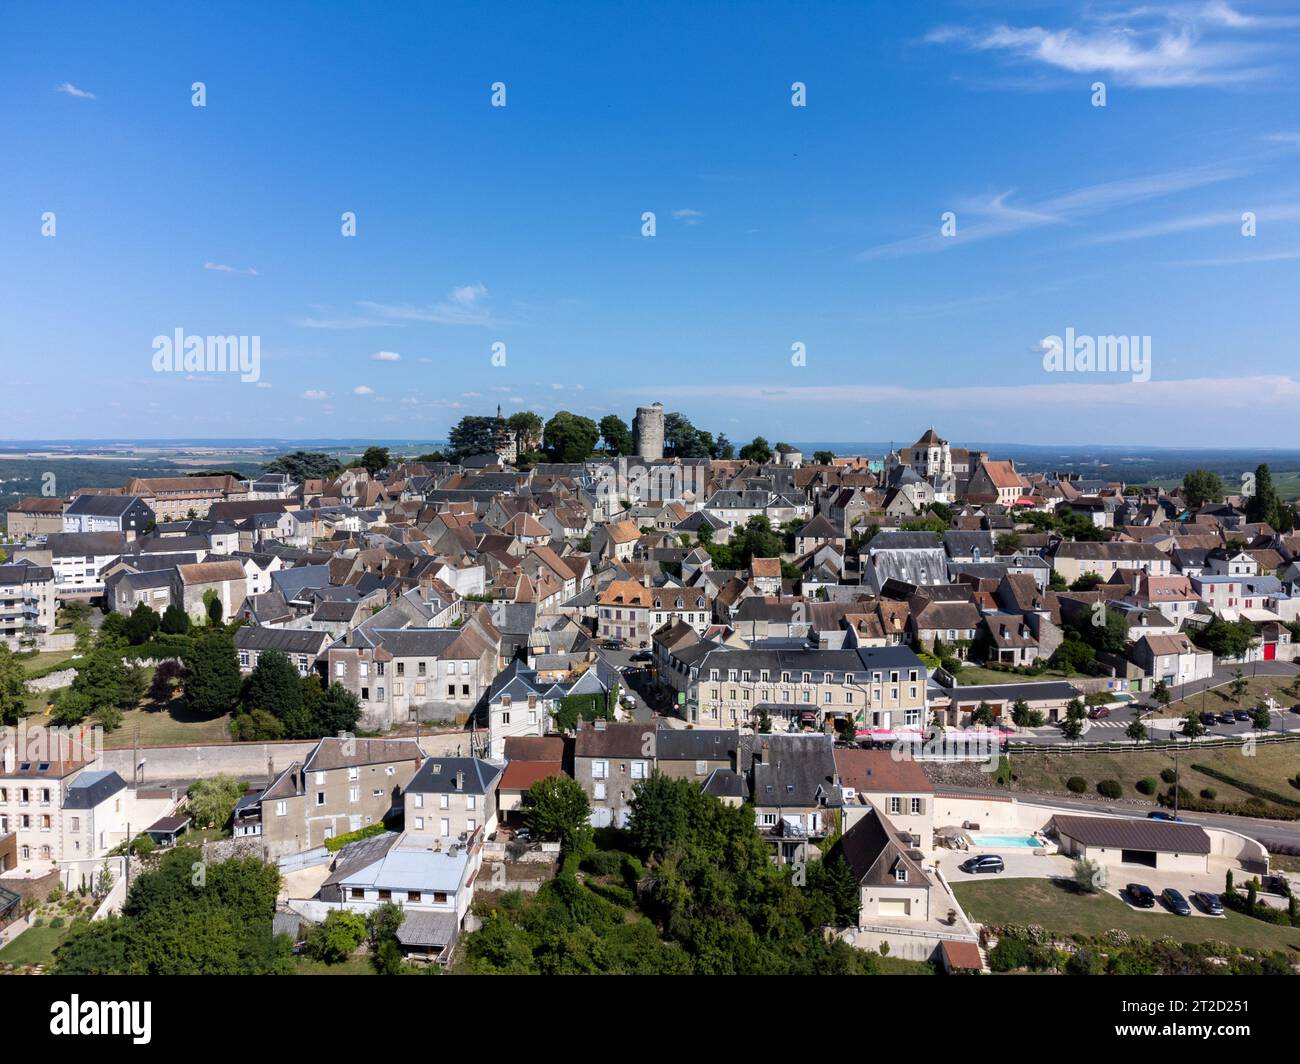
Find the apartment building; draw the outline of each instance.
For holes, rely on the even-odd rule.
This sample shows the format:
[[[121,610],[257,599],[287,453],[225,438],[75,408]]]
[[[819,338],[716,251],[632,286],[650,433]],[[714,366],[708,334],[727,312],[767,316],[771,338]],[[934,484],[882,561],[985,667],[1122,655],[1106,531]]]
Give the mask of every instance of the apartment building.
[[[574,745],[574,777],[587,794],[591,806],[590,821],[594,827],[616,826],[625,828],[631,811],[630,807],[634,785],[650,777],[655,765],[655,730],[645,723],[613,723],[597,719],[593,722],[580,722]]]
[[[247,497],[244,488],[234,477],[226,475],[201,477],[133,478],[126,484],[126,494],[140,497],[150,506],[159,522],[206,517],[212,505],[229,500],[242,501]]]
[[[72,533],[121,532],[129,541],[145,534],[155,522],[155,512],[139,497],[126,495],[79,494],[64,509],[62,532]]]
[[[57,497],[34,496],[21,499],[8,509],[6,517],[8,536],[15,540],[28,540],[63,531],[63,518],[64,500]]]
[[[711,605],[705,590],[676,586],[648,587],[634,580],[614,580],[597,597],[598,634],[600,638],[620,640],[646,646],[652,634],[664,625],[681,620],[702,634],[711,622]]]
[[[4,749],[0,778],[0,837],[14,832],[19,862],[48,862],[52,864],[101,860],[108,851],[125,840],[132,795],[124,780],[115,771],[89,771],[85,761],[65,760],[36,761],[18,758],[12,745]]]
[[[1170,556],[1149,543],[1118,541],[1103,542],[1083,541],[1061,541],[1051,558],[1054,571],[1068,584],[1087,574],[1095,574],[1108,581],[1118,569],[1141,570],[1155,576],[1163,577],[1171,575],[1172,563]]]
[[[836,650],[738,650],[726,648],[708,651],[691,669],[685,707],[687,721],[707,727],[739,727],[767,717],[775,730],[819,729],[838,720],[851,721],[859,731],[923,727],[926,721],[927,668],[914,652],[904,645]]]
[[[17,556],[53,567],[55,578],[55,591],[58,598],[92,598],[103,594],[105,588],[102,570],[122,556],[126,548],[126,538],[118,531],[81,533],[51,533],[41,548],[22,549]]]
[[[12,650],[39,648],[55,626],[56,601],[54,569],[49,566],[20,562],[13,564],[0,564],[0,643]]]

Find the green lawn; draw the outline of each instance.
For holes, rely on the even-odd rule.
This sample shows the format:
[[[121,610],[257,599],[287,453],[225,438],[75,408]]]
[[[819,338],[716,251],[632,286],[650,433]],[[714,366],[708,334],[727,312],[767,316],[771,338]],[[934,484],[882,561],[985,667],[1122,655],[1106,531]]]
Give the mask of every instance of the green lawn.
[[[332,965],[300,955],[293,959],[297,975],[374,975],[375,973],[368,956],[352,957],[341,963]]]
[[[18,965],[31,964],[40,964],[47,965],[53,962],[54,951],[70,933],[70,923],[56,929],[47,925],[30,928],[17,937],[0,951],[0,963],[9,963]]]
[[[881,957],[878,961],[880,973],[887,975],[935,975],[935,968],[931,963],[923,961],[914,961],[893,957]]]
[[[63,664],[79,653],[74,649],[72,650],[48,651],[40,652],[29,658],[21,658],[25,673],[31,674],[54,665]]]
[[[969,918],[976,922],[997,925],[1033,923],[1058,934],[1100,935],[1114,928],[1151,939],[1167,936],[1186,942],[1218,941],[1241,947],[1300,952],[1300,929],[1271,925],[1229,910],[1224,918],[1180,917],[1160,909],[1136,911],[1112,894],[1082,895],[1074,892],[1072,883],[1058,880],[1021,878],[992,881],[954,883],[953,889]]]
[[[129,748],[135,743],[138,730],[140,745],[195,745],[231,741],[229,727],[231,715],[227,714],[214,718],[198,716],[186,710],[181,699],[173,699],[164,709],[147,702],[135,709],[124,711],[122,726],[104,736],[104,746],[108,749]]]
[[[1055,669],[1049,669],[1040,675],[1032,676],[1006,671],[991,669],[976,665],[965,665],[955,676],[959,686],[1044,682],[1072,677],[1079,674],[1065,672]]]

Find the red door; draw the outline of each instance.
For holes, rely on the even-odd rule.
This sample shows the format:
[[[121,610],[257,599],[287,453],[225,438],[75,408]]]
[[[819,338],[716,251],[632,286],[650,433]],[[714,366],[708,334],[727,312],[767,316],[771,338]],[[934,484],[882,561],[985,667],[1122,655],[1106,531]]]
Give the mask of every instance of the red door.
[[[1265,660],[1276,660],[1276,643],[1265,643],[1263,646]]]

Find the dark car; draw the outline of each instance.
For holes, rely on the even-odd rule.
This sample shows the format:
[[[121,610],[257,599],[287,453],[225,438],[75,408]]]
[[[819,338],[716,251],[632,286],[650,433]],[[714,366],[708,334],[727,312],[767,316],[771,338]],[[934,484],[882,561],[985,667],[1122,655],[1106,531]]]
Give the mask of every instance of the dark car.
[[[624,645],[621,640],[609,639],[601,643],[601,647],[604,649],[615,650],[623,649]]]
[[[1217,719],[1218,723],[1223,724],[1234,724],[1236,719],[1232,713],[1225,712],[1218,714]]]
[[[648,662],[653,660],[653,654],[649,651],[640,651],[631,655],[629,660],[632,662]]]
[[[1112,711],[1109,706],[1098,706],[1089,712],[1090,719],[1103,719],[1109,717]]]
[[[1202,725],[1211,726],[1215,725],[1218,721],[1216,714],[1207,712],[1199,714]]]
[[[1239,709],[1232,712],[1232,716],[1236,722],[1247,722],[1252,720],[1252,716],[1251,713],[1243,709]]]
[[[1003,873],[1005,865],[1001,856],[985,854],[971,858],[959,865],[961,869],[969,874],[990,873]]]
[[[1148,819],[1160,821],[1182,823],[1182,818],[1178,817],[1174,814],[1163,811],[1153,811],[1148,814]]]
[[[1300,703],[1291,706],[1291,711],[1300,715]]]
[[[1224,914],[1224,908],[1218,895],[1208,892],[1196,892],[1192,896],[1197,905],[1208,915],[1219,916]]]
[[[1181,916],[1191,916],[1191,908],[1184,896],[1177,890],[1173,888],[1166,888],[1162,891],[1161,899],[1166,907],[1172,912]]]
[[[1139,908],[1155,908],[1156,900],[1155,896],[1150,888],[1142,884],[1131,883],[1126,886],[1125,890],[1132,905]]]

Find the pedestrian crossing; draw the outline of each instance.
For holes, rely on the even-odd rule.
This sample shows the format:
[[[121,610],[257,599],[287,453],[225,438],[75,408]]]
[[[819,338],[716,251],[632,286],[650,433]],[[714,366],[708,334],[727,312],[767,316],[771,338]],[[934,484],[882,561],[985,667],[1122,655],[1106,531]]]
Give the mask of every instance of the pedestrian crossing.
[[[1106,720],[1094,720],[1089,722],[1089,729],[1126,729],[1129,722]]]

